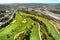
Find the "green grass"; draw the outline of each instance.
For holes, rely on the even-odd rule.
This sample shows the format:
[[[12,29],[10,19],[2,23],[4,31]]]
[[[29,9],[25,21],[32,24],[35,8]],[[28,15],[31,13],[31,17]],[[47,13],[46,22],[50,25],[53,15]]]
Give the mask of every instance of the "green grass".
[[[53,36],[55,40],[60,40],[60,34],[58,34],[53,25],[51,23],[50,24],[48,20],[43,18],[37,17],[36,18],[44,23],[47,27],[49,33]]]
[[[21,14],[17,12],[16,13],[16,17],[15,18],[16,22],[12,23],[11,23],[7,26],[4,28],[0,29],[0,40],[14,40],[14,36],[18,33],[24,31],[26,27],[29,27],[34,21],[30,19],[30,18],[25,16],[21,16]],[[23,24],[25,23],[22,23],[22,20],[25,19],[27,20],[27,23]],[[9,37],[10,38],[7,38],[7,34]],[[38,25],[34,26],[37,27],[38,27]],[[33,29],[37,29],[37,28],[33,28]],[[38,35],[37,33],[36,37]],[[33,37],[32,35],[33,39],[35,38]],[[35,33],[34,36],[36,33],[35,31]],[[35,30],[37,31],[39,30]],[[36,39],[38,40],[38,38]],[[33,31],[34,30],[32,30],[32,31]],[[32,34],[33,36],[33,33]]]
[[[14,36],[18,33],[24,31],[26,27],[32,26],[31,25],[34,21],[36,25],[34,25],[31,31],[32,31],[30,35],[30,40],[40,40],[38,28],[39,24],[38,26],[38,22],[36,22],[29,17],[32,17],[36,19],[38,19],[38,21],[42,21],[47,27],[49,33],[53,36],[55,40],[60,40],[60,34],[57,33],[53,25],[49,23],[49,21],[48,20],[41,17],[36,16],[29,14],[28,14],[21,12],[16,12],[16,15],[15,20],[17,20],[13,23],[10,23],[9,25],[4,28],[0,29],[0,40],[14,40]],[[26,19],[27,21],[27,23],[23,24],[25,23],[22,23],[23,19]],[[7,38],[7,34],[8,36],[10,38]]]
[[[58,34],[54,27],[49,21],[50,20],[48,20],[44,18],[32,15],[28,14],[23,14],[26,16],[36,17],[35,18],[35,19],[39,19],[38,20],[43,22],[47,27],[49,33],[53,36],[55,40],[60,40],[60,34]],[[23,13],[23,12],[22,11],[22,13]]]
[[[30,26],[33,21],[29,18],[24,17],[20,16],[19,13],[16,13],[16,17],[15,18],[16,22],[14,23],[9,24],[9,25],[4,28],[0,30],[0,40],[13,40],[14,36],[18,33],[22,31],[27,27]],[[27,19],[27,23],[25,24],[22,23],[22,20],[25,18]],[[7,38],[7,35],[11,36],[9,37],[11,38]],[[13,33],[13,31],[14,31],[14,32]]]
[[[35,24],[32,30],[31,37],[30,35],[30,40],[40,40],[39,33],[39,29],[38,31],[39,26],[37,22],[35,22],[36,26]]]

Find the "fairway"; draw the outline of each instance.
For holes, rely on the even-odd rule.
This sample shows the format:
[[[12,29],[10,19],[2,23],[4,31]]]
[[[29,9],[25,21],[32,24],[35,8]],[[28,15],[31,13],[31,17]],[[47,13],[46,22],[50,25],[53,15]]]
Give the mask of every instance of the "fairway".
[[[9,25],[4,28],[0,29],[0,40],[14,40],[14,37],[17,33],[24,31],[26,27],[32,26],[31,25],[34,21],[31,18],[25,16],[21,16],[20,13],[17,12],[16,14],[16,17],[15,18],[16,21],[13,23],[11,22]],[[34,25],[34,28],[32,30],[31,36],[33,37],[31,38],[32,40],[36,38],[36,40],[39,40],[39,36],[38,36],[39,34],[38,34],[38,27],[39,26],[38,23],[36,23],[36,26]],[[23,19],[26,19],[27,21],[26,23],[22,23]],[[35,36],[35,34],[37,34],[37,35]],[[35,28],[35,31],[34,31]],[[34,38],[32,39],[32,38]],[[37,33],[36,33],[37,32]],[[33,35],[34,34],[34,35]],[[37,37],[37,38],[36,37]]]

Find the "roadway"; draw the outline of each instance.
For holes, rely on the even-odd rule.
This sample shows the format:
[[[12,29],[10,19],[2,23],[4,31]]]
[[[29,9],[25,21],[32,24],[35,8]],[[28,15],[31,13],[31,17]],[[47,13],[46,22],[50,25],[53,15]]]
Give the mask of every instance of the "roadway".
[[[3,22],[1,21],[0,24],[0,29],[1,27],[1,26],[6,24],[7,23],[11,20],[12,20],[16,11],[12,11],[12,10],[8,13],[4,13],[6,14],[2,17],[0,19],[1,20],[3,19],[4,21],[4,18],[8,17],[8,20],[7,20]],[[1,15],[1,14],[0,13],[0,15]]]
[[[41,10],[36,10],[35,8],[35,11],[42,13],[45,17],[46,15],[48,19],[48,17],[51,19],[59,23],[60,23],[60,15],[49,11],[45,9]]]

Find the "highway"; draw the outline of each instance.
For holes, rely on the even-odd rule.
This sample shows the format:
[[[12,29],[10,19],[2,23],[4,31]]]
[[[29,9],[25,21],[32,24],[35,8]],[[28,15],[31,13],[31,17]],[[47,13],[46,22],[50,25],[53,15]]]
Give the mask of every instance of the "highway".
[[[60,24],[60,15],[56,13],[51,12],[46,9],[41,8],[39,9],[35,8],[37,9],[30,8],[26,9],[24,11],[28,12],[27,11],[31,13],[32,9],[34,12],[38,12],[34,14],[37,15],[35,14],[42,16],[40,14],[44,15],[45,16],[49,19],[53,20],[58,23]],[[22,10],[22,11],[23,11],[23,10]]]
[[[60,23],[60,15],[49,11],[45,9],[41,10],[34,10],[41,13],[48,18],[49,18],[55,21],[56,22]]]

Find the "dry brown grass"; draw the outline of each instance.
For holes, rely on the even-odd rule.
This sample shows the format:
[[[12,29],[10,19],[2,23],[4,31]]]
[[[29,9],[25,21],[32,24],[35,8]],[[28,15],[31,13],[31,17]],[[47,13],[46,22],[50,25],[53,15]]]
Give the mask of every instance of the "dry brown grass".
[[[60,24],[55,22],[56,21],[50,20],[50,22],[53,26],[54,24],[55,29],[59,32],[60,32]]]

